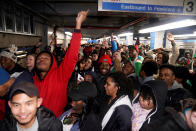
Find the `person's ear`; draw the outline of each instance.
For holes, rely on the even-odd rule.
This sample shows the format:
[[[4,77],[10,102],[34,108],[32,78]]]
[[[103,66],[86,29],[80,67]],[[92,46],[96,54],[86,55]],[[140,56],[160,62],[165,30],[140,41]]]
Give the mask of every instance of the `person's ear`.
[[[37,107],[38,109],[40,107],[43,101],[43,98],[39,97],[41,98],[38,98],[38,102]]]
[[[120,86],[118,85],[116,85],[117,89],[120,90]]]
[[[8,104],[11,109],[12,105],[11,101],[8,101]]]

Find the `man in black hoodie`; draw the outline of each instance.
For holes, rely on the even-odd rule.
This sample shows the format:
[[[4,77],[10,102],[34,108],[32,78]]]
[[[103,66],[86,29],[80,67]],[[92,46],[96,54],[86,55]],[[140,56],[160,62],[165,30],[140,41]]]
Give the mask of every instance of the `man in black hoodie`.
[[[11,109],[11,114],[7,116],[4,120],[0,122],[0,131],[62,131],[62,125],[60,121],[55,117],[54,113],[49,110],[45,108],[40,106],[42,102],[42,98],[39,97],[38,89],[36,88],[34,84],[27,82],[19,82],[11,91],[9,97],[9,101],[8,103]]]

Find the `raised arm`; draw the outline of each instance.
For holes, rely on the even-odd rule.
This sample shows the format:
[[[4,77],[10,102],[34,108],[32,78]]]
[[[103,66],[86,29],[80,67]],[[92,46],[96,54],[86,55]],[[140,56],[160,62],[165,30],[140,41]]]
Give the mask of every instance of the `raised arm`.
[[[118,47],[117,48],[117,43],[114,39],[113,34],[112,32],[111,39],[112,48],[112,52],[113,52],[117,51]]]
[[[79,12],[76,18],[76,29],[79,29],[80,31],[82,23],[84,22],[88,14],[89,10],[89,8],[87,11],[83,11]]]
[[[10,87],[11,87],[15,80],[14,78],[10,78],[7,82],[2,85],[0,85],[0,96],[2,97],[6,95]]]
[[[78,55],[81,41],[81,26],[84,21],[86,18],[89,11],[88,9],[87,11],[83,11],[79,12],[76,18],[76,26],[70,42],[70,47],[68,49],[63,61],[59,67],[58,70],[58,74],[61,76],[58,76],[64,79],[62,80],[68,81],[71,76],[72,73],[74,69],[78,59]]]
[[[170,33],[168,33],[167,38],[171,43],[172,47],[172,54],[169,59],[169,63],[173,65],[175,64],[177,59],[179,55],[179,50],[176,44],[175,45],[174,36]]]

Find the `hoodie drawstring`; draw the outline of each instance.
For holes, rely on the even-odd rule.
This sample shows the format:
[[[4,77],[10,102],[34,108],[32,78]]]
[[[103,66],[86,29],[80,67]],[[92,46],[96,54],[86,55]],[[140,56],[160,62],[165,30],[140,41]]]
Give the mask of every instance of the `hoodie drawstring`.
[[[150,122],[151,118],[148,119],[148,125]]]

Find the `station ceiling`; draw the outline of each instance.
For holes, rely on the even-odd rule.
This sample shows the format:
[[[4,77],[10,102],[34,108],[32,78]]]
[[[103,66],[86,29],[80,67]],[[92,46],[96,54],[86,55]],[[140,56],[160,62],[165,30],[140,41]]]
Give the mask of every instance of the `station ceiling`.
[[[75,27],[75,19],[79,11],[84,10],[90,9],[90,11],[87,19],[83,24],[82,31],[83,37],[99,38],[104,36],[102,35],[110,35],[111,33],[124,32],[129,31],[133,32],[137,35],[138,30],[154,23],[166,20],[179,18],[178,17],[180,16],[171,15],[149,14],[133,13],[123,12],[98,12],[98,0],[14,0],[15,2],[23,8],[25,8],[37,15],[41,17],[45,20],[47,24],[54,26],[58,26],[58,27],[63,29],[64,28],[68,30]]]

